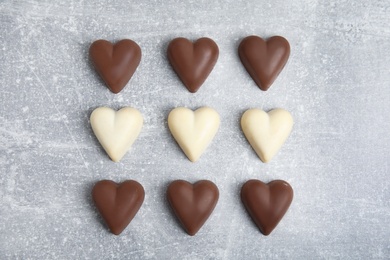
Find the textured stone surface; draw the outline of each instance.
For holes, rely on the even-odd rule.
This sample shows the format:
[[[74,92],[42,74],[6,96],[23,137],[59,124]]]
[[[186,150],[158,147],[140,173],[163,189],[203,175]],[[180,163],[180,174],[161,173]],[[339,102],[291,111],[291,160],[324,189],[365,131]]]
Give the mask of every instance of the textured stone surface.
[[[318,1],[314,0],[288,1],[231,0],[227,1],[81,1],[33,1],[1,0],[0,8],[0,258],[41,259],[105,259],[109,258],[140,259],[301,259],[327,258],[354,259],[388,258],[390,254],[390,119],[390,1]],[[165,195],[168,183],[176,179],[195,180],[208,179],[216,183],[220,191],[220,199],[211,217],[195,237],[188,236],[179,225],[168,206]],[[269,237],[262,236],[251,221],[240,202],[239,193],[242,184],[253,177],[266,182],[276,179],[288,180],[295,192],[295,197],[285,217]],[[118,237],[109,233],[92,202],[90,193],[94,182],[105,178],[117,181],[134,178],[144,186],[146,195],[144,204],[127,229]],[[99,106],[121,107],[132,106],[140,110],[145,120],[143,130],[129,153],[118,163],[111,162],[94,136],[88,121],[92,110]],[[170,135],[166,121],[169,111],[179,105],[194,109],[204,105],[211,106],[221,114],[221,126],[212,144],[198,162],[191,164]],[[139,44],[143,53],[141,63],[130,83],[120,94],[114,95],[105,87],[91,66],[88,56],[88,45],[101,38],[113,41],[129,37]],[[244,110],[255,107],[269,110],[280,106],[290,111],[295,119],[293,132],[277,156],[268,164],[263,164],[250,147],[240,129],[239,120]],[[277,35],[285,36],[291,44],[291,57],[285,68],[268,92],[261,92],[240,63],[236,49],[241,39],[252,34],[266,37]],[[214,39],[220,48],[219,60],[206,82],[196,94],[189,93],[172,70],[166,57],[166,47],[171,39],[180,36],[194,39],[205,36]]]

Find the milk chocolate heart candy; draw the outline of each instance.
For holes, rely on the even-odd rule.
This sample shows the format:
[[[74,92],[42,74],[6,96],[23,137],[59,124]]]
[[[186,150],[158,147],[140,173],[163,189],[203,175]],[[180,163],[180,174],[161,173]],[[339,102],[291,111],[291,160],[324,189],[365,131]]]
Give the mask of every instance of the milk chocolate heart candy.
[[[144,190],[141,184],[133,180],[128,180],[118,184],[109,180],[103,180],[96,183],[92,191],[92,196],[98,210],[113,234],[118,235],[125,229],[134,217],[140,208],[143,202],[145,194]]]
[[[203,153],[214,137],[219,127],[220,121],[219,114],[214,109],[207,107],[200,108],[195,111],[182,107],[178,107],[171,111],[168,117],[168,126],[173,136],[190,161],[194,162],[198,160],[202,153]]]
[[[115,94],[120,92],[126,85],[133,75],[141,60],[141,49],[133,40],[125,39],[113,44],[105,40],[98,40],[92,43],[89,50],[90,57],[95,68],[110,90]]]
[[[241,190],[241,199],[247,211],[257,226],[264,235],[269,235],[277,225],[283,217],[291,204],[293,197],[293,191],[291,186],[287,182],[280,180],[271,181],[270,183],[266,184],[258,180],[248,180],[243,186]]]
[[[169,186],[167,192],[167,198],[175,214],[188,234],[192,236],[196,234],[206,221],[216,206],[219,196],[219,192],[217,186],[209,180],[202,180],[192,184],[183,180],[175,180]]]
[[[272,84],[284,67],[289,57],[290,51],[290,46],[287,40],[280,36],[274,36],[265,41],[261,38],[257,36],[249,36],[242,40],[238,48],[241,61],[248,72],[260,89],[266,91]]]
[[[241,119],[241,127],[248,141],[259,157],[264,163],[269,162],[275,155],[277,153],[288,137],[292,129],[293,123],[293,119],[290,113],[283,109],[274,109],[267,113],[262,110],[256,109],[248,109],[243,115]]]
[[[173,68],[183,83],[191,93],[197,92],[200,87],[204,82],[212,70],[218,59],[219,51],[217,44],[212,40],[208,38],[200,38],[194,43],[184,38],[176,38],[169,43],[168,50],[168,58]]]
[[[143,119],[141,113],[137,110],[130,107],[126,107],[116,111],[107,107],[99,107],[93,111],[90,117],[91,126],[97,138],[111,159],[115,162],[119,162],[124,155],[130,148],[140,133],[143,123]]]

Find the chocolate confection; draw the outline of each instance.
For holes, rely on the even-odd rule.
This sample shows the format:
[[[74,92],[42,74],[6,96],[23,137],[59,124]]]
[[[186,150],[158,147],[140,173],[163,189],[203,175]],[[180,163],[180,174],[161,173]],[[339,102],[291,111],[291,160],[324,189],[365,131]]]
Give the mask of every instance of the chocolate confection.
[[[196,234],[206,221],[216,206],[219,196],[219,192],[217,186],[209,180],[202,180],[192,184],[183,180],[175,180],[169,186],[167,192],[167,198],[175,214],[188,234],[192,236]]]
[[[125,107],[117,111],[107,107],[98,107],[91,113],[90,120],[92,129],[96,137],[103,147],[111,159],[115,162],[119,162],[121,159],[131,147],[141,131],[143,124],[143,118],[141,113],[137,109],[129,107]]]
[[[291,114],[286,110],[279,108],[269,111],[268,113],[259,109],[248,109],[243,115],[241,119],[241,127],[248,141],[259,157],[264,163],[270,162],[277,153],[288,137],[293,127],[293,119]]]
[[[293,191],[291,187],[287,182],[280,180],[272,181],[266,184],[258,180],[248,180],[243,186],[241,190],[241,199],[249,214],[257,226],[264,235],[269,235],[277,225],[283,217],[291,204],[293,197]]]
[[[96,70],[111,91],[116,94],[120,92],[126,85],[133,75],[141,60],[141,49],[133,40],[125,39],[113,44],[105,40],[98,40],[92,43],[89,50],[90,57]]]
[[[257,36],[250,36],[243,39],[240,44],[238,50],[241,61],[248,72],[260,89],[264,91],[268,90],[272,84],[284,67],[289,57],[290,51],[290,46],[287,40],[280,36],[274,36],[265,41],[261,38]]]
[[[118,184],[109,180],[103,180],[96,183],[92,191],[92,196],[96,206],[112,233],[118,235],[125,229],[137,213],[143,202],[145,194],[144,190],[141,184],[132,180],[128,180]]]
[[[211,142],[218,130],[220,123],[220,116],[215,110],[209,107],[201,107],[194,111],[184,107],[177,107],[170,112],[168,118],[168,126],[173,136],[190,161],[194,162],[198,160]]]
[[[208,38],[201,38],[193,43],[187,39],[183,38],[176,38],[169,43],[168,50],[168,58],[173,68],[183,83],[191,93],[197,92],[200,87],[204,82],[212,70],[217,61],[219,54],[219,50],[217,44],[212,40]]]

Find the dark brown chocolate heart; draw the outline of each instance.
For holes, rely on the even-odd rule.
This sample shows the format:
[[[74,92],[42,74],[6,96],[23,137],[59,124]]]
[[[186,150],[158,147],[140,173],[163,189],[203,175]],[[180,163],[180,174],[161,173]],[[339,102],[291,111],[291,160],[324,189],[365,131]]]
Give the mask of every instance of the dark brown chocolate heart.
[[[219,196],[219,192],[217,186],[209,180],[202,180],[192,184],[183,180],[175,180],[169,186],[167,192],[167,198],[175,214],[188,234],[192,236],[196,234],[206,221],[216,206]]]
[[[112,233],[118,235],[125,229],[137,213],[143,202],[145,194],[144,190],[141,184],[132,180],[128,180],[118,184],[109,180],[103,180],[96,183],[92,191],[92,196],[96,206]]]
[[[141,49],[133,40],[125,39],[113,44],[105,40],[98,40],[92,43],[89,50],[90,57],[95,68],[110,90],[114,93],[119,93],[126,85],[133,75],[141,60]]]
[[[238,50],[241,61],[248,72],[260,89],[264,91],[268,90],[284,67],[290,55],[290,46],[287,40],[280,36],[274,36],[265,41],[261,38],[257,36],[248,36],[241,41]]]
[[[168,58],[173,68],[183,83],[190,92],[193,93],[197,92],[200,87],[204,82],[212,70],[218,59],[219,51],[217,44],[212,40],[208,38],[200,38],[194,43],[184,38],[176,38],[169,43],[168,50]]]
[[[266,184],[258,180],[248,180],[243,186],[241,190],[241,199],[249,214],[257,226],[264,235],[269,235],[277,225],[283,217],[291,204],[293,197],[293,191],[291,187],[287,182],[280,180],[271,181],[270,183]]]

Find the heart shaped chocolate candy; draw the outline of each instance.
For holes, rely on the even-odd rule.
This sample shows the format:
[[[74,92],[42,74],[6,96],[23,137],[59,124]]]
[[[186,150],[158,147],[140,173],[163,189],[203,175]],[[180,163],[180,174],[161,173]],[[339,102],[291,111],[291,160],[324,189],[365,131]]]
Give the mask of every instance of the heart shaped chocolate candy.
[[[266,184],[258,180],[248,180],[243,186],[241,190],[241,199],[249,214],[257,226],[264,235],[269,235],[277,225],[283,217],[291,204],[293,197],[293,191],[291,187],[287,182],[280,180],[272,181]]]
[[[248,141],[259,157],[264,163],[269,162],[276,154],[289,136],[293,126],[293,119],[290,113],[286,110],[278,108],[270,111],[267,114],[265,111],[258,109],[250,109],[245,112],[241,119],[241,127]]]
[[[167,198],[175,214],[188,234],[192,236],[196,234],[206,221],[216,206],[219,196],[219,192],[217,186],[209,180],[202,180],[192,184],[183,180],[175,180],[169,186],[167,192]]]
[[[143,202],[145,194],[143,187],[137,182],[132,180],[128,180],[118,184],[109,180],[103,180],[96,183],[92,191],[92,196],[98,210],[113,234],[118,235],[125,229],[134,217],[140,208]]]
[[[287,40],[280,36],[274,36],[265,41],[261,38],[257,36],[248,36],[241,41],[238,49],[240,58],[242,63],[250,75],[261,90],[266,91],[272,84],[284,67],[289,57],[290,51],[290,46]]]
[[[143,125],[143,118],[140,112],[134,108],[128,107],[123,108],[117,111],[107,107],[99,107],[94,110],[90,116],[90,120],[93,131],[99,141],[111,159],[115,162],[119,162],[124,155],[129,150],[139,134]]]
[[[89,55],[96,70],[111,91],[116,94],[120,92],[126,85],[133,75],[141,60],[141,49],[133,40],[125,39],[113,44],[105,40],[98,40],[92,43],[89,50]]]
[[[220,122],[219,114],[213,109],[208,107],[202,107],[194,111],[184,107],[178,107],[171,111],[168,117],[168,126],[173,136],[185,154],[186,154],[190,161],[194,162],[198,160],[211,142],[218,130]]]
[[[168,58],[173,68],[183,83],[190,92],[193,93],[197,92],[200,87],[204,82],[212,70],[218,59],[219,51],[217,44],[212,40],[208,38],[201,38],[193,43],[187,39],[183,38],[176,38],[169,43],[168,50]]]

